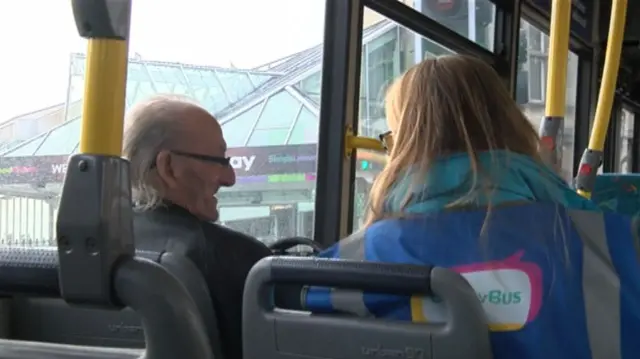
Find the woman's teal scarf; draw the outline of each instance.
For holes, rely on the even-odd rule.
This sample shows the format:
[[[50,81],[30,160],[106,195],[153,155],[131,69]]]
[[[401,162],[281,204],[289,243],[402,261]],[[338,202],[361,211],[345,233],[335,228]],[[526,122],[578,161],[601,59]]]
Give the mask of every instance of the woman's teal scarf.
[[[473,187],[473,201],[468,205],[485,206],[489,204],[493,206],[508,202],[547,202],[556,203],[568,208],[594,210],[598,209],[595,204],[579,195],[560,177],[547,166],[539,163],[527,156],[507,151],[486,151],[478,154],[477,161],[481,169],[474,187],[471,159],[468,154],[456,154],[436,160],[425,175],[421,176],[411,170],[397,180],[385,203],[385,211],[389,213],[425,213],[441,211],[468,194]],[[402,208],[409,191],[411,191],[411,201]]]

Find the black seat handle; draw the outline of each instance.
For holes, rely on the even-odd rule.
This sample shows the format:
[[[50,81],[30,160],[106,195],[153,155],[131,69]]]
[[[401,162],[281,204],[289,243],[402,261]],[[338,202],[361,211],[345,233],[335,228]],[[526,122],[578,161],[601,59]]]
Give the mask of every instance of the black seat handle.
[[[401,294],[431,294],[431,276],[432,266],[424,266],[343,260],[320,258],[313,258],[281,256],[264,259],[261,265],[270,267],[270,275],[269,282],[274,283],[308,285],[356,289],[367,291]]]

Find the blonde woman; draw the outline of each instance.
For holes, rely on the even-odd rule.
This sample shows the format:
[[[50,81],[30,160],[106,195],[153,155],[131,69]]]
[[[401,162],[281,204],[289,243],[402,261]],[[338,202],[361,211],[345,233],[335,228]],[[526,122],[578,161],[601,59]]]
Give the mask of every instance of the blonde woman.
[[[390,87],[386,101],[387,118],[393,141],[386,166],[373,185],[365,228],[326,251],[320,256],[347,259],[443,266],[461,273],[475,289],[487,315],[495,358],[636,358],[640,353],[640,341],[633,338],[640,332],[640,270],[633,246],[628,218],[600,212],[594,204],[576,194],[563,179],[544,164],[538,151],[539,140],[535,130],[516,104],[493,69],[478,59],[464,56],[449,56],[425,61],[410,69]],[[399,320],[446,322],[443,305],[438,298],[406,297],[341,291],[312,287],[303,292],[303,308],[319,312],[334,311]]]

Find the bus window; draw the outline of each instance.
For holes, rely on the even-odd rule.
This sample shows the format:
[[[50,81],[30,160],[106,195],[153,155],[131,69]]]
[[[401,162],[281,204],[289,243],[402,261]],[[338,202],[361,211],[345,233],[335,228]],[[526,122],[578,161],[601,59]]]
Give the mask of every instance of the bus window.
[[[431,40],[422,37],[369,9],[365,9],[362,50],[358,133],[363,136],[376,137],[388,130],[384,112],[384,99],[387,87],[400,75],[410,67],[428,58],[441,55],[452,54],[452,51]],[[356,168],[354,197],[354,214],[353,223],[355,231],[363,223],[369,191],[373,180],[384,164],[385,157],[375,153],[358,150]]]
[[[236,185],[218,192],[220,222],[266,241],[288,236],[307,236],[313,232],[313,216],[319,104],[325,0],[250,0],[239,2],[200,0],[191,0],[178,3],[149,0],[135,0],[133,4],[126,101],[127,108],[158,94],[174,94],[189,97],[215,116],[221,123],[237,178]],[[0,110],[0,245],[23,246],[55,246],[55,220],[60,193],[69,155],[77,152],[80,133],[80,122],[85,74],[86,41],[79,37],[68,2],[25,0],[15,4],[0,3],[0,14],[7,14],[0,23],[4,46],[10,56],[3,56],[0,74],[6,92]],[[48,31],[33,31],[33,22]]]
[[[545,104],[549,40],[549,36],[526,20],[521,20],[520,25],[520,43],[518,55],[518,62],[519,66],[517,80],[516,98],[522,109],[537,130],[540,126],[540,123],[545,114]],[[567,73],[566,110],[564,120],[564,133],[562,143],[562,175],[569,183],[573,180],[575,121],[578,73],[578,56],[569,50]]]
[[[494,37],[495,17],[496,7],[491,0],[419,0],[415,1],[411,0],[398,0],[412,7],[432,19],[461,35],[492,51],[494,48]]]
[[[623,106],[619,118],[619,123],[618,127],[619,131],[616,141],[618,148],[615,152],[616,156],[616,172],[625,173],[632,173],[633,156],[634,158],[633,145],[634,121],[634,113]]]

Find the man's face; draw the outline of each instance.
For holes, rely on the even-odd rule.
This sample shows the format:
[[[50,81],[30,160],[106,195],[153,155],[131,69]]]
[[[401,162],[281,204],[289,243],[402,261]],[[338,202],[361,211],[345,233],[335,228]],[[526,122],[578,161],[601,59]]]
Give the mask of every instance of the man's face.
[[[159,174],[165,185],[167,199],[187,209],[193,214],[205,220],[216,221],[219,216],[216,194],[222,186],[231,186],[235,184],[235,174],[233,168],[226,163],[226,147],[221,128],[216,120],[204,110],[196,108],[186,110],[181,133],[170,150],[161,152],[157,158]]]

